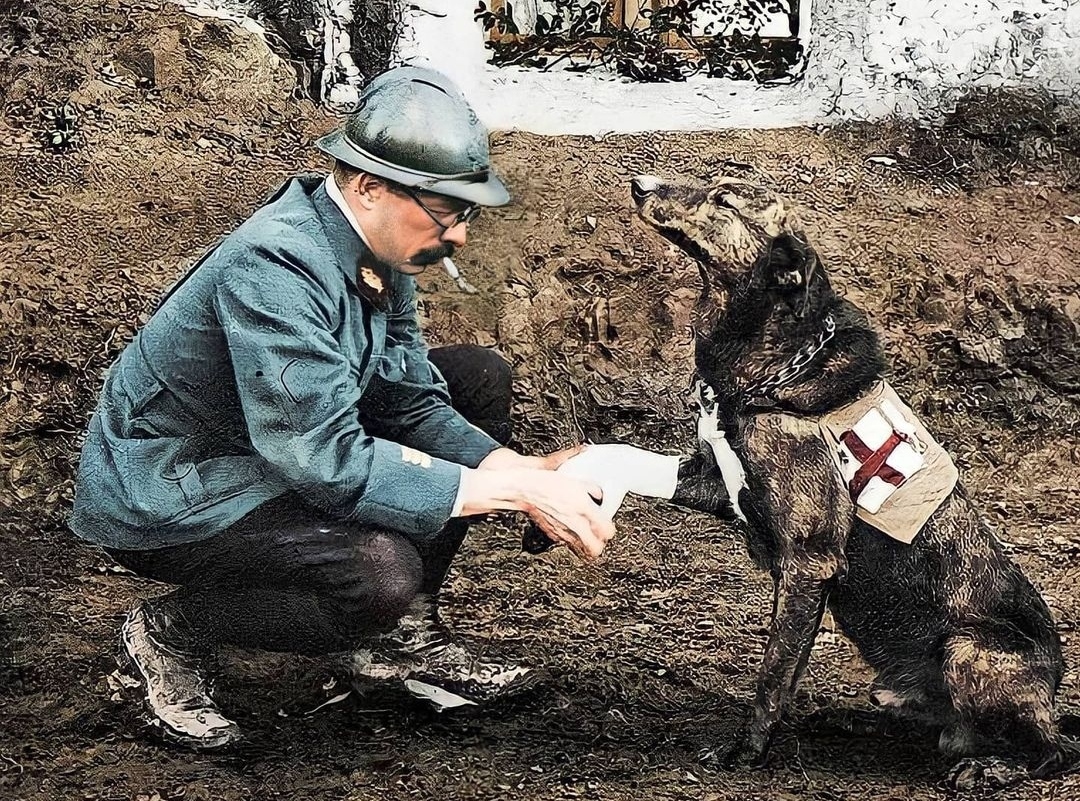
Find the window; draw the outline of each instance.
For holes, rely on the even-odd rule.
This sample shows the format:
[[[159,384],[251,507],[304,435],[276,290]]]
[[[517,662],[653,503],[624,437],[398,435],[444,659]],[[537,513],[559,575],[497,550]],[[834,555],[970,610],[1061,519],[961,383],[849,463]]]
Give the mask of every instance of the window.
[[[803,49],[799,40],[799,0],[481,0],[474,16],[485,28],[491,63],[502,66],[515,65],[544,70],[585,71],[603,68],[639,81],[678,81],[695,74],[771,83],[796,81],[802,69]]]

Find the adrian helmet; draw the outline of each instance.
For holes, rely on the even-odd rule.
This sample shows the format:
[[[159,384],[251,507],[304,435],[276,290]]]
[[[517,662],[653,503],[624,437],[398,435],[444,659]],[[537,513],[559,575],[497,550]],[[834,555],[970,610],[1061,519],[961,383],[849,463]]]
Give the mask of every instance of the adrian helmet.
[[[505,186],[490,168],[489,133],[460,91],[447,77],[432,69],[412,66],[401,66],[380,74],[363,90],[357,109],[348,116],[343,127],[319,139],[315,145],[325,153],[355,168],[419,190],[441,194],[484,206],[502,206],[510,200]]]

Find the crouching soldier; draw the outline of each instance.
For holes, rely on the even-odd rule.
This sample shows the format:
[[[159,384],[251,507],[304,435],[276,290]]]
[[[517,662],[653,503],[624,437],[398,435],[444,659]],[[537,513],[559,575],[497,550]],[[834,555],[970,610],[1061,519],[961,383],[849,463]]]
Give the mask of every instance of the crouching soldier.
[[[385,72],[365,89],[358,112],[316,144],[335,161],[330,176],[298,176],[204,257],[174,289],[111,368],[82,453],[71,527],[79,537],[104,547],[119,563],[146,577],[178,586],[173,592],[138,605],[121,625],[121,654],[142,687],[152,720],[166,737],[193,748],[231,745],[241,733],[212,699],[207,666],[221,644],[313,655],[350,651],[357,677],[395,681],[440,703],[481,702],[524,685],[533,674],[525,667],[476,659],[440,625],[434,601],[468,529],[468,517],[496,510],[523,510],[547,536],[586,558],[599,556],[615,529],[593,501],[602,494],[596,485],[554,472],[569,453],[527,457],[509,449],[510,367],[494,353],[471,345],[428,351],[417,326],[413,276],[465,245],[469,227],[484,206],[505,205],[510,196],[489,165],[488,134],[453,83],[432,70],[404,67]]]

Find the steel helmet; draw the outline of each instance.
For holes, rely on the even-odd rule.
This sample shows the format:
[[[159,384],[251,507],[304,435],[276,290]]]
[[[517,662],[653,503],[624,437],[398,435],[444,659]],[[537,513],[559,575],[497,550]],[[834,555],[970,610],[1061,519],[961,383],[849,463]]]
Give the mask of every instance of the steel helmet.
[[[380,74],[363,90],[357,110],[348,116],[343,127],[317,140],[316,145],[323,152],[355,168],[416,189],[441,194],[483,206],[502,206],[510,200],[508,190],[490,168],[488,133],[460,91],[446,76],[429,68],[401,66]]]

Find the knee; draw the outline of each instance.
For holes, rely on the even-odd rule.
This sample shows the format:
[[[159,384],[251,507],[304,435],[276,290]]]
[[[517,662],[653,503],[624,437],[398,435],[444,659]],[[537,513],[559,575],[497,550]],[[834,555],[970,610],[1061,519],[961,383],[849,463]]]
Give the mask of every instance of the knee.
[[[509,396],[511,390],[512,376],[511,366],[502,356],[492,349],[479,346],[475,346],[474,358],[489,387],[500,396]]]
[[[440,371],[446,381],[453,407],[473,424],[504,445],[509,442],[513,434],[510,421],[510,411],[512,395],[512,377],[510,364],[495,351],[478,345],[458,345],[431,351],[430,358]]]
[[[421,558],[415,546],[402,536],[385,532],[378,532],[372,534],[365,548],[363,558],[371,563],[370,582],[370,602],[381,622],[391,623],[403,614],[420,590],[423,577],[423,570]]]
[[[512,396],[512,377],[510,364],[492,349],[480,348],[477,356],[483,378],[481,393],[483,399],[480,405],[482,410],[472,422],[502,445],[507,445],[513,437],[513,428],[510,415]]]
[[[498,353],[490,348],[473,344],[459,344],[433,349],[429,352],[429,358],[436,366],[450,385],[452,390],[456,386],[463,388],[469,386],[475,389],[484,389],[495,395],[509,395],[511,389],[512,373],[510,364]]]

